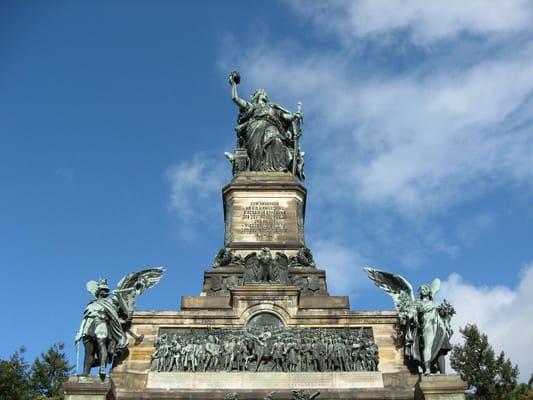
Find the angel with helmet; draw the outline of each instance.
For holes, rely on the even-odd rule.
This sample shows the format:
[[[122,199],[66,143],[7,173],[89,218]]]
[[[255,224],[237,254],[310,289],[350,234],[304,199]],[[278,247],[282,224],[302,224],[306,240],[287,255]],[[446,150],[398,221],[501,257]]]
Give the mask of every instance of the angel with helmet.
[[[405,357],[421,367],[425,374],[437,373],[445,373],[445,366],[444,357],[451,349],[450,339],[453,333],[450,324],[451,317],[456,313],[454,309],[445,299],[441,305],[435,301],[435,295],[440,287],[441,281],[437,279],[433,280],[432,285],[424,284],[419,287],[419,299],[415,299],[413,288],[407,280],[400,275],[372,268],[364,268],[365,272],[376,285],[384,290],[392,297],[398,312],[399,321],[405,336]]]
[[[86,284],[87,290],[95,297],[85,309],[81,324],[75,338],[75,343],[83,342],[85,351],[84,360],[83,375],[89,375],[92,367],[99,367],[99,376],[104,380],[106,366],[114,360],[116,356],[126,355],[128,344],[127,332],[137,340],[143,340],[129,331],[130,320],[135,307],[136,297],[157,284],[165,271],[164,267],[147,269],[129,274],[122,278],[119,282],[116,289],[111,292],[106,278],[98,281],[91,280]]]

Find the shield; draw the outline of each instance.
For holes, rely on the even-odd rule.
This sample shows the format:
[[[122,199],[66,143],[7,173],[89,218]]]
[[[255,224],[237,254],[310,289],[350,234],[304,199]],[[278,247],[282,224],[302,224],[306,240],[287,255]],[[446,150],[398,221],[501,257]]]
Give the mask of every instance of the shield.
[[[222,288],[222,280],[220,276],[215,276],[211,277],[211,286],[210,290],[214,292],[217,292],[221,290]]]
[[[315,292],[319,290],[320,289],[320,285],[318,276],[314,275],[311,275],[307,278],[308,282],[308,289],[313,292]]]

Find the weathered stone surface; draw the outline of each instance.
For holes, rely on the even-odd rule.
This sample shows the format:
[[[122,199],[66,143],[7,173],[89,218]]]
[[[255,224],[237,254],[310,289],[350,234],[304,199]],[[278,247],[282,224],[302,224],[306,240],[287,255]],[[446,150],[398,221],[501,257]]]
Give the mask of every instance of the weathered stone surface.
[[[343,389],[366,388],[383,388],[383,374],[379,372],[303,372],[296,374],[289,374],[281,372],[266,372],[259,374],[248,372],[201,372],[197,373],[177,372],[149,372],[148,377],[147,389],[225,389],[229,390],[256,389],[266,390],[285,389]]]
[[[349,310],[349,296],[317,296],[315,297],[300,297],[299,309],[330,309]]]
[[[304,229],[306,190],[291,174],[280,172],[248,173],[239,174],[223,190],[225,225],[225,246],[235,249],[253,249],[258,251],[265,246],[274,250],[281,249],[290,249],[296,252],[301,246],[305,246]]]
[[[422,375],[420,380],[417,385],[416,398],[418,400],[465,400],[465,393],[464,393],[468,386],[458,375],[430,375],[428,376]]]
[[[244,270],[242,266],[230,266],[213,268],[204,272],[204,280],[203,289],[201,295],[213,297],[218,296],[229,296],[229,290],[243,284]],[[328,296],[325,271],[314,267],[289,267],[288,271],[290,283],[300,289],[301,296]],[[189,302],[192,297],[187,297],[187,303],[182,303],[182,307],[189,307]],[[200,304],[211,304],[206,302]],[[212,304],[220,304],[216,302]]]
[[[66,400],[105,400],[107,397],[111,389],[111,383],[108,377],[103,382],[99,377],[93,376],[72,376],[63,384],[63,388]]]
[[[228,293],[226,296],[218,296],[214,297],[202,296],[183,296],[181,300],[181,310],[207,309],[231,309],[230,302],[230,297]]]

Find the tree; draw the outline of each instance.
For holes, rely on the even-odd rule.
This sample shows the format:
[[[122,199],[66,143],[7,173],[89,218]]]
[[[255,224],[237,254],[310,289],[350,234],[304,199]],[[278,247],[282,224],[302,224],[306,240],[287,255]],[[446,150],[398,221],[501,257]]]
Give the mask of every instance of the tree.
[[[23,355],[26,351],[23,347],[18,350],[7,360],[0,360],[0,400],[42,400],[47,399],[60,400],[64,398],[61,387],[62,383],[73,371],[73,366],[70,366],[63,350],[65,345],[61,343],[54,345],[48,349],[46,353],[42,353],[40,357],[35,360],[31,367],[24,359]]]
[[[33,399],[33,392],[30,385],[29,374],[29,365],[24,359],[25,348],[21,347],[7,360],[0,360],[0,400],[29,400]]]
[[[64,398],[61,386],[62,384],[74,370],[73,366],[69,365],[67,357],[63,351],[64,347],[64,343],[58,343],[49,348],[46,353],[42,353],[40,357],[35,360],[31,368],[31,375],[30,380],[33,388],[42,398],[59,400]]]
[[[493,349],[488,340],[487,335],[480,332],[476,325],[467,325],[459,331],[465,339],[464,345],[454,345],[450,357],[451,366],[460,374],[462,379],[466,380],[470,386],[476,388],[476,393],[470,397],[477,399],[495,400],[499,399],[504,400],[511,398],[513,392],[516,388],[519,371],[517,365],[513,366],[510,360],[506,359],[503,351],[496,357]]]
[[[533,390],[528,384],[522,383],[517,386],[509,397],[509,400],[533,400]]]

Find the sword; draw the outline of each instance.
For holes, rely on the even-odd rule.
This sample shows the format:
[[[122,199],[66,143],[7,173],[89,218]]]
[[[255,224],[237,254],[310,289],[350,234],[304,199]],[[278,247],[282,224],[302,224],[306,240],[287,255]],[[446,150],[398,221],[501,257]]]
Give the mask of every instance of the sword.
[[[297,164],[297,159],[299,143],[299,138],[301,135],[301,122],[299,118],[296,118],[294,125],[294,142],[293,163],[292,174],[296,176]],[[301,113],[301,109],[302,103],[298,101],[297,106],[297,114]]]
[[[79,373],[79,356],[80,342],[78,341],[76,345],[77,348],[76,353],[76,375],[80,374]]]

